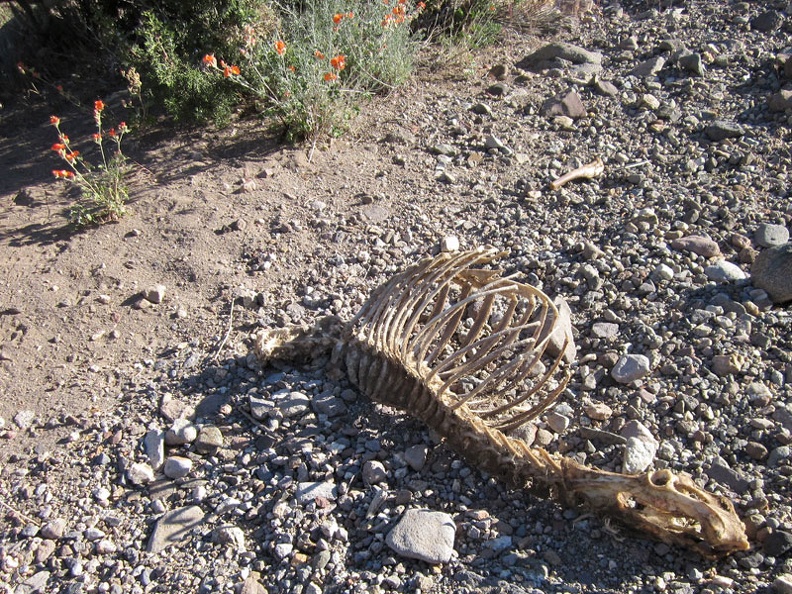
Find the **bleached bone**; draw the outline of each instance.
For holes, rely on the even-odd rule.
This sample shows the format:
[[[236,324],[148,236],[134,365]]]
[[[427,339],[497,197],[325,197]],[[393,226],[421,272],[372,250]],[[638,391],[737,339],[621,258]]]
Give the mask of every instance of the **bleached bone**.
[[[569,182],[578,179],[593,179],[599,177],[604,171],[604,164],[601,158],[598,157],[592,162],[572,170],[553,181],[549,185],[550,189],[554,190],[558,189]]]
[[[331,356],[331,366],[344,367],[351,382],[374,401],[407,411],[437,431],[451,446],[479,468],[518,487],[550,495],[568,505],[584,505],[669,544],[687,546],[710,558],[749,548],[744,527],[729,500],[698,488],[689,476],[662,469],[633,477],[586,467],[569,458],[556,456],[505,433],[536,417],[556,400],[566,385],[570,372],[563,360],[565,347],[548,353],[548,343],[559,316],[551,300],[538,289],[501,276],[499,271],[476,268],[500,256],[494,249],[479,249],[423,260],[376,289],[354,319],[345,325],[336,318],[326,318],[315,326],[262,331],[255,338],[256,352],[262,360]]]

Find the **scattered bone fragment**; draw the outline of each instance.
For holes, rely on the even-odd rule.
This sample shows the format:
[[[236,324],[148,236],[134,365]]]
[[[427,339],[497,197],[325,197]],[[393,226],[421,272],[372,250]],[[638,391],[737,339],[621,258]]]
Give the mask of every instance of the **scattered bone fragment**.
[[[601,158],[598,157],[592,162],[572,170],[558,178],[549,184],[550,189],[557,190],[567,183],[574,180],[581,179],[593,179],[601,176],[604,171],[604,164]]]

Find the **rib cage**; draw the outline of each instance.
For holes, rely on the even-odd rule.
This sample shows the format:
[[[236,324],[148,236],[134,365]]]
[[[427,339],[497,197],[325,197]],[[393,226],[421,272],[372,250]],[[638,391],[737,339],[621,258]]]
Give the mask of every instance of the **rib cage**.
[[[570,375],[564,359],[571,336],[559,327],[557,309],[545,294],[534,288],[500,276],[500,272],[474,268],[498,257],[495,250],[479,249],[419,262],[377,289],[352,321],[345,325],[335,317],[321,319],[313,328],[299,327],[262,331],[256,338],[256,352],[263,361],[278,358],[296,359],[325,356],[332,351],[331,366],[345,368],[350,381],[372,400],[403,410],[425,422],[474,465],[518,487],[549,494],[567,505],[584,505],[669,544],[686,546],[710,558],[749,548],[744,527],[729,499],[700,490],[689,476],[665,469],[632,476],[587,467],[570,458],[556,456],[503,433],[537,416],[557,399]],[[563,347],[553,341],[551,353],[551,335],[563,333]]]
[[[433,386],[435,395],[454,411],[464,406],[491,428],[509,431],[536,417],[559,397],[569,378],[568,370],[561,374],[563,348],[554,356],[547,355],[548,346],[559,313],[546,295],[533,287],[500,277],[498,271],[471,269],[498,256],[493,250],[479,250],[439,257],[395,277],[376,291],[348,327],[347,334],[361,344],[367,344],[396,361],[411,361],[406,367],[414,367],[424,382]],[[386,390],[382,397],[369,394],[376,400],[394,399],[392,406],[410,410],[400,399],[399,390]],[[379,394],[378,385],[389,386],[379,378],[369,387]]]

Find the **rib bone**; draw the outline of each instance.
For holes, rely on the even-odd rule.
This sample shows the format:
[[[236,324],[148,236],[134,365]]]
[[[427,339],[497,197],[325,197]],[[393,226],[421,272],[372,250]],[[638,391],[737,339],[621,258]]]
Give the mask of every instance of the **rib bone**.
[[[547,346],[560,315],[550,299],[538,289],[501,276],[498,271],[477,269],[500,255],[493,249],[478,249],[424,260],[377,288],[352,321],[344,325],[335,318],[327,318],[313,328],[267,330],[256,336],[256,352],[263,359],[326,356],[332,350],[331,365],[345,368],[350,381],[374,401],[405,410],[437,431],[451,446],[479,468],[518,487],[550,495],[568,505],[580,504],[669,544],[687,546],[710,558],[749,548],[744,527],[729,500],[698,488],[689,476],[660,470],[633,477],[586,467],[569,458],[553,455],[505,433],[535,418],[555,402],[565,387],[571,373],[563,355],[567,345],[550,351]]]

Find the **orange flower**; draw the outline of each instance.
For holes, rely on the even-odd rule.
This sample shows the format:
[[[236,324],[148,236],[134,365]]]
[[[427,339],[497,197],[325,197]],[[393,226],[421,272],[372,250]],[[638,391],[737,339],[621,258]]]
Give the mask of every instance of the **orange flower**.
[[[351,11],[345,16],[349,19],[351,19],[355,17],[354,12],[351,12]]]
[[[342,20],[344,17],[344,15],[340,13],[336,13],[332,18],[334,24],[339,24]]]
[[[315,57],[320,60],[324,60],[325,59],[325,55],[321,52],[318,50],[316,50],[314,54]]]
[[[279,40],[274,43],[275,51],[279,54],[277,55],[282,55],[285,53],[286,49],[286,45],[284,41],[280,40]]]
[[[116,136],[116,132],[115,128],[110,128],[108,131],[108,136],[112,137],[110,138],[115,138]]]
[[[56,143],[52,145],[51,149],[56,152],[65,151],[66,149],[66,145],[62,143]]]
[[[338,78],[336,74],[332,72],[326,72],[323,77],[325,82],[330,82],[335,80]]]
[[[72,162],[79,156],[80,152],[78,151],[73,151],[73,152],[63,155],[66,160],[70,162]]]
[[[67,135],[63,134],[62,133],[59,137],[62,143],[67,144],[69,143],[69,139]]]
[[[288,70],[294,73],[295,71],[296,73],[296,67],[294,65],[290,65],[289,67],[288,65]]]
[[[338,55],[331,59],[330,63],[333,68],[339,71],[343,70],[345,67],[345,55]]]
[[[105,107],[105,105],[102,100],[99,100],[95,101],[94,105],[96,112],[102,112]]]
[[[92,139],[96,142],[98,143],[101,142],[101,136],[99,133],[95,133],[92,135]]]
[[[54,115],[50,116],[50,124],[56,126],[58,126],[60,122],[60,118]]]
[[[239,67],[235,65],[232,65],[231,67],[231,71],[232,75],[240,75],[241,73],[241,71]]]
[[[217,66],[217,61],[214,55],[215,54],[207,54],[203,57],[202,61],[203,65],[209,67],[216,68]]]
[[[418,10],[420,11],[424,10],[426,6],[425,2],[421,1],[416,5]]]
[[[66,170],[53,170],[52,172],[56,178],[63,179],[69,179],[74,177],[74,172]]]

